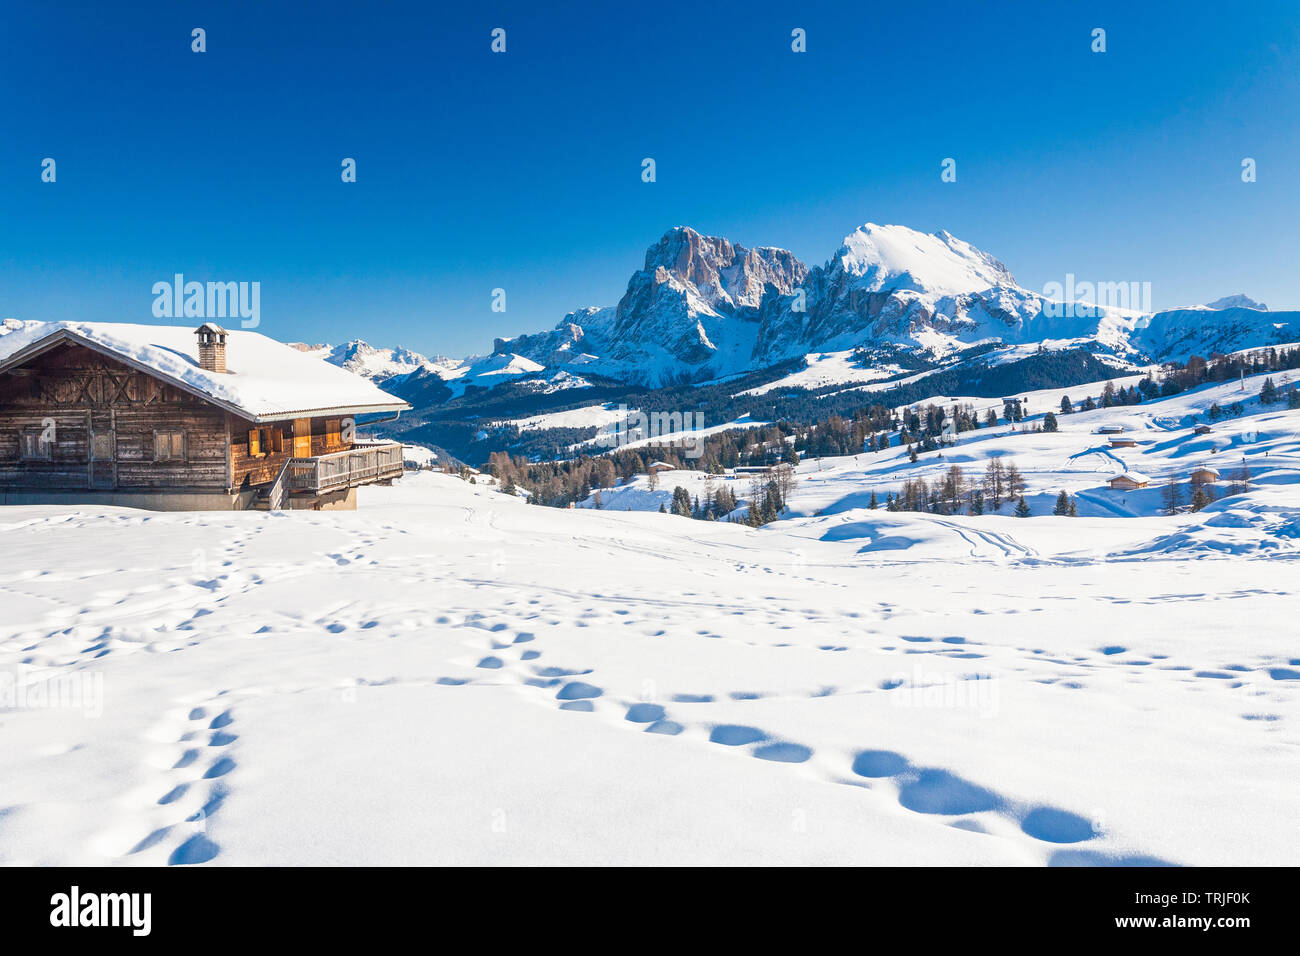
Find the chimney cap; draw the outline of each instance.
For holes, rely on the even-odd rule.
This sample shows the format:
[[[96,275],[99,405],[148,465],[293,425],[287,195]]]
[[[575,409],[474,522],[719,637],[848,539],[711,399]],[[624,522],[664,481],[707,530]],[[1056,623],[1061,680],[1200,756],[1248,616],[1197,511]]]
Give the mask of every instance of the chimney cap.
[[[224,338],[228,333],[225,329],[213,322],[205,322],[194,330],[201,338],[204,334],[215,335]]]

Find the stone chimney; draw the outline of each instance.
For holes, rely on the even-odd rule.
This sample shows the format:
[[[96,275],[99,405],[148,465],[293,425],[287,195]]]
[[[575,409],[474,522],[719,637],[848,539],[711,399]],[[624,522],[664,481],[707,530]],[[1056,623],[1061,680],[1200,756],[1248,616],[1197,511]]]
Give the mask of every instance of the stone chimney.
[[[195,329],[199,344],[199,364],[202,369],[216,373],[226,373],[226,343],[227,331],[214,323],[208,322]]]

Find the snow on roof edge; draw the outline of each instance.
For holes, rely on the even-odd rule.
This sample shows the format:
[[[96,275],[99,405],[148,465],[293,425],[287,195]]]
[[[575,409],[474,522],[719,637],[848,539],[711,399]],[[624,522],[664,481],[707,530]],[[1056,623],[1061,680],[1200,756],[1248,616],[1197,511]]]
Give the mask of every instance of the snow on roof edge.
[[[59,337],[71,339],[165,380],[197,396],[261,422],[328,412],[356,414],[406,410],[412,406],[359,376],[256,332],[239,330],[228,333],[226,373],[209,372],[199,367],[197,338],[192,327],[96,323],[52,322],[0,336],[0,369]]]

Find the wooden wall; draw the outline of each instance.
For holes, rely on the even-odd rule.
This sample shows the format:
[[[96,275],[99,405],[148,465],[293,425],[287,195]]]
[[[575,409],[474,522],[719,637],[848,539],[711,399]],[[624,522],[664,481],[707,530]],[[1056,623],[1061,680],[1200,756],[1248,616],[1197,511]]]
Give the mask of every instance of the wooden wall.
[[[287,459],[293,456],[295,427],[310,431],[312,456],[347,449],[340,436],[337,417],[258,425],[81,345],[63,344],[37,357],[23,367],[0,375],[0,487],[11,490],[82,489],[133,491],[158,490],[229,491],[272,482]],[[48,461],[21,458],[20,435],[27,429],[42,429],[52,420],[55,438]],[[185,433],[184,461],[158,461],[155,457],[154,432],[179,429]],[[250,451],[250,431],[260,428],[263,439],[256,454]],[[98,434],[99,455],[108,448],[110,460],[92,460]]]
[[[65,343],[35,358],[22,368],[0,375],[0,486],[15,490],[80,489],[224,491],[229,487],[225,411],[89,349]],[[41,430],[52,419],[54,428],[49,460],[24,460],[20,453],[20,436],[25,429]],[[154,432],[159,429],[185,432],[185,458],[180,461],[154,461]],[[91,463],[96,434],[103,436],[107,430],[112,438],[99,440],[99,448],[110,450],[111,460]]]

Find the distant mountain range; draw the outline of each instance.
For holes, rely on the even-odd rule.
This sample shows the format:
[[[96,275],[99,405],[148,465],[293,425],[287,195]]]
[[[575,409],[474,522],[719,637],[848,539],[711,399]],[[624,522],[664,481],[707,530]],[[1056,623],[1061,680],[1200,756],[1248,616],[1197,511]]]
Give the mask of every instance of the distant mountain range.
[[[1231,295],[1209,304],[1146,314],[1125,304],[1075,303],[1071,309],[1021,286],[1004,263],[949,233],[926,234],[903,226],[867,224],[852,232],[824,264],[809,268],[787,250],[770,247],[749,248],[681,226],[670,230],[647,250],[642,268],[634,272],[616,306],[576,309],[547,331],[496,340],[491,355],[455,359],[425,356],[405,348],[381,348],[357,339],[338,345],[296,343],[297,348],[377,382],[420,406],[438,404],[505,383],[544,394],[609,383],[651,388],[708,382],[755,373],[830,353],[853,354],[848,374],[865,382],[902,369],[925,370],[1000,348],[1008,352],[1084,350],[1119,367],[1300,340],[1300,312],[1275,312],[1244,295]],[[0,334],[26,324],[9,318],[0,325]]]
[[[593,378],[646,387],[705,382],[752,373],[813,354],[855,351],[865,368],[875,361],[892,367],[902,355],[911,367],[937,366],[972,348],[1038,345],[1049,351],[1084,349],[1122,364],[1172,360],[1300,339],[1300,312],[1273,313],[1245,295],[1228,296],[1206,305],[1146,314],[1135,307],[1085,301],[1066,308],[1043,294],[1021,287],[1004,263],[949,233],[926,234],[903,226],[867,224],[848,235],[825,264],[809,268],[787,250],[770,247],[749,248],[684,227],[673,228],[650,247],[617,306],[576,309],[548,331],[495,340],[492,355],[461,360],[431,359],[405,349],[379,349],[357,340],[338,347],[302,347],[375,380],[446,399],[508,381],[531,381],[541,391],[580,387]]]

